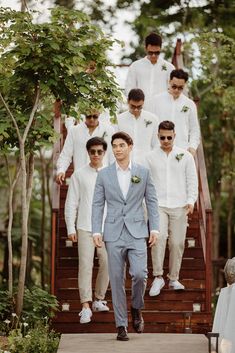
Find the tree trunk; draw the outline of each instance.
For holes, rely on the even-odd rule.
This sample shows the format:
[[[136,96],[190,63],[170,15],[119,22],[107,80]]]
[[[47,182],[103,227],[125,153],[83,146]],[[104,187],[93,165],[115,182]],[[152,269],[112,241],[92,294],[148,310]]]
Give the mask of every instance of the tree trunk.
[[[21,208],[21,233],[22,238],[21,249],[21,258],[19,275],[18,284],[18,290],[16,304],[16,315],[20,316],[23,306],[24,288],[25,284],[26,270],[27,261],[28,245],[28,216],[27,193],[27,175],[26,166],[25,149],[24,142],[21,141],[19,148],[20,148],[20,157],[21,173],[22,171],[21,178],[21,203],[22,201]]]
[[[41,224],[41,252],[40,250],[41,256],[41,285],[44,290],[45,287],[45,275],[44,271],[45,267],[45,222],[46,214],[45,216],[46,210],[46,165],[42,150],[40,150],[41,171],[41,205],[42,209]]]
[[[8,174],[9,186],[8,207],[8,220],[7,233],[8,255],[8,290],[11,297],[13,294],[13,261],[12,240],[12,234],[13,214],[14,216],[13,207],[13,200],[14,190],[20,173],[20,169],[17,165],[17,169],[14,176],[12,181],[10,169],[8,161],[7,156],[5,156],[5,160],[7,168]]]

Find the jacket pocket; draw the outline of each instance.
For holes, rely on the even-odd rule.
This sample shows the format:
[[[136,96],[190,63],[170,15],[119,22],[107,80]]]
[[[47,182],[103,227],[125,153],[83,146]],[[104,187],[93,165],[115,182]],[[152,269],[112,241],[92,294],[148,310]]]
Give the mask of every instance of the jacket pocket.
[[[107,216],[105,220],[105,223],[114,223],[115,222],[115,218],[111,216]]]
[[[143,215],[138,215],[140,216],[135,216],[134,219],[135,222],[141,221],[145,221],[145,219]]]

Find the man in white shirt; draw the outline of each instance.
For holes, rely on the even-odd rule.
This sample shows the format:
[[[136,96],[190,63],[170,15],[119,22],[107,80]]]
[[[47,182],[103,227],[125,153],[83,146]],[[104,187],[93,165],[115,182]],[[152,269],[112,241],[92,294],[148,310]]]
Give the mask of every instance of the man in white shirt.
[[[138,89],[131,89],[128,95],[128,104],[129,110],[120,114],[117,118],[118,130],[125,132],[131,136],[133,140],[132,160],[137,163],[138,163],[143,159],[145,155],[153,149],[157,142],[157,136],[158,120],[156,116],[151,113],[146,111],[141,108],[143,108],[145,96],[142,90],[137,88]]]
[[[148,110],[157,115],[159,119],[159,122],[166,120],[166,119],[174,122],[176,135],[175,144],[179,147],[186,149],[194,156],[197,148],[200,142],[200,131],[196,106],[193,100],[190,99],[182,93],[188,79],[188,73],[180,69],[177,70],[173,70],[170,75],[169,90],[155,96],[147,102]]]
[[[155,277],[150,290],[150,296],[158,295],[165,284],[163,277],[163,265],[167,240],[169,248],[169,272],[167,276],[169,280],[169,287],[175,290],[183,290],[184,286],[178,281],[184,248],[187,226],[187,215],[193,213],[194,205],[197,199],[198,193],[198,184],[197,173],[193,156],[187,151],[178,147],[173,145],[175,138],[174,123],[170,121],[164,121],[159,124],[158,137],[161,144],[146,156],[146,161],[151,173],[157,192],[159,205],[160,223],[160,236],[155,246],[152,247],[152,254],[153,274]]]
[[[97,111],[93,111],[85,116],[85,121],[69,129],[63,148],[57,162],[57,175],[56,180],[58,184],[62,184],[65,178],[65,173],[73,159],[74,170],[80,168],[89,163],[89,157],[86,148],[86,143],[90,138],[95,137],[100,137],[104,138],[108,145],[108,149],[103,161],[104,165],[108,165],[113,160],[110,141],[111,141],[111,137],[115,130],[110,125],[103,123],[99,121],[99,117],[100,113]]]
[[[161,52],[162,42],[161,36],[155,33],[150,33],[145,39],[145,49],[147,56],[134,62],[130,65],[126,81],[125,92],[127,97],[129,92],[132,88],[138,88],[142,89],[145,95],[146,101],[150,99],[154,95],[162,92],[167,90],[170,74],[170,72],[174,69],[173,65],[159,56]],[[147,104],[146,106],[145,110],[148,110]]]
[[[144,305],[144,295],[146,286],[147,274],[147,259],[146,238],[148,238],[149,246],[153,246],[157,240],[158,233],[158,206],[155,188],[151,179],[149,170],[143,166],[131,162],[130,153],[132,149],[133,142],[130,136],[123,132],[117,132],[112,137],[112,146],[116,162],[110,166],[101,170],[98,174],[94,194],[92,209],[92,231],[95,243],[97,247],[101,246],[104,239],[108,255],[108,262],[110,281],[112,293],[112,301],[116,325],[118,331],[117,340],[126,341],[129,339],[127,335],[128,318],[125,288],[126,266],[127,259],[129,263],[129,270],[132,280],[132,288],[131,309],[132,323],[134,330],[138,333],[142,333],[144,329],[144,322],[141,311]],[[144,216],[143,199],[145,201],[148,212],[149,221],[150,237]],[[102,221],[105,203],[107,206],[107,215],[105,219],[103,235],[102,234]]]
[[[76,170],[71,177],[65,204],[65,219],[67,228],[68,238],[74,242],[78,241],[79,272],[78,277],[80,299],[82,306],[82,310],[79,315],[80,317],[80,323],[87,323],[91,321],[92,312],[89,305],[92,300],[92,273],[95,248],[91,231],[91,211],[93,194],[98,171],[102,168],[102,164],[103,158],[107,149],[107,144],[102,138],[94,137],[89,140],[86,144],[87,151],[90,159],[90,163]],[[102,243],[100,248],[97,249],[97,255],[99,259],[99,269],[96,280],[95,291],[95,300],[92,305],[93,311],[108,311],[107,302],[104,300],[109,281],[107,259],[107,255],[104,243]]]

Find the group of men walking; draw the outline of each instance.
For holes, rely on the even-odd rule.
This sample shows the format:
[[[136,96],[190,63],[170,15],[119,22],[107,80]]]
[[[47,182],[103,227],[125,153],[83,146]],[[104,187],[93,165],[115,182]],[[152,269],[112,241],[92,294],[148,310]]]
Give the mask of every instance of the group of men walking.
[[[131,312],[133,327],[138,334],[144,331],[144,322],[141,311],[144,306],[144,297],[147,279],[147,246],[151,247],[154,280],[149,291],[149,296],[157,296],[165,285],[163,274],[163,265],[167,240],[169,248],[169,271],[167,275],[169,288],[176,290],[184,290],[184,285],[179,282],[179,276],[186,234],[188,214],[192,214],[198,193],[198,184],[194,156],[200,141],[200,134],[196,106],[183,92],[189,75],[183,70],[176,70],[173,65],[159,57],[161,51],[162,41],[158,34],[152,32],[145,40],[146,57],[135,62],[130,66],[126,83],[128,110],[117,116],[117,127],[99,122],[99,111],[88,112],[84,121],[69,130],[63,149],[57,163],[57,181],[60,185],[65,180],[65,172],[73,159],[74,172],[71,178],[65,205],[65,219],[69,238],[73,241],[78,241],[79,267],[79,290],[82,307],[80,314],[80,323],[91,322],[92,312],[110,310],[104,297],[110,280],[114,313],[118,340],[125,341],[129,339],[127,333],[128,322],[125,283],[126,260],[128,260],[132,286]],[[96,280],[94,301],[92,295],[92,272],[95,247],[99,261],[99,270]],[[92,301],[92,311],[89,305]]]

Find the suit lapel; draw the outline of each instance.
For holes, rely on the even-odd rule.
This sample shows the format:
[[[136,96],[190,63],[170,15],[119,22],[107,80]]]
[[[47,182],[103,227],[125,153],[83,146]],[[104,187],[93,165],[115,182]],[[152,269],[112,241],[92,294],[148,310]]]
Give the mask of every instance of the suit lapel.
[[[117,191],[119,195],[122,199],[123,201],[124,199],[121,189],[120,188],[120,187],[117,176],[116,166],[115,162],[111,165],[110,170],[110,172],[111,182],[114,188],[116,188]]]
[[[138,168],[136,164],[132,163],[131,176],[131,178],[136,175],[138,174]],[[132,194],[133,188],[133,183],[131,180],[130,183],[128,191],[126,198],[126,201],[131,194]]]

